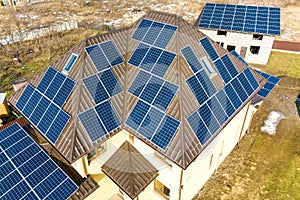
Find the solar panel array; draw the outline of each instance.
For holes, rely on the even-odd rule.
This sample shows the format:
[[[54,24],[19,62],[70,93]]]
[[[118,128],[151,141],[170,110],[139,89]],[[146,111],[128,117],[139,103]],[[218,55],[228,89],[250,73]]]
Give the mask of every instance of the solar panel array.
[[[165,49],[175,32],[176,32],[177,28],[176,26],[171,25],[159,22],[147,19],[142,19],[139,25],[136,30],[132,36],[132,38],[136,40],[141,41],[150,45],[152,45],[160,48]]]
[[[96,70],[100,71],[100,72],[104,70],[123,63],[123,60],[121,56],[115,46],[113,42],[111,40],[102,43],[87,47],[85,49],[87,53],[93,62],[94,66],[98,69]]]
[[[29,84],[25,88],[23,92],[19,98],[16,104],[16,108],[45,136],[51,143],[55,144],[71,117],[71,116],[64,111],[62,107],[68,98],[76,84],[73,80],[67,77],[53,68],[49,67],[44,76],[36,88]]]
[[[181,122],[171,116],[158,109],[152,105],[140,99],[135,106],[127,119],[126,124],[127,125],[136,131],[142,136],[163,150],[167,148],[175,134]]]
[[[176,54],[151,46],[148,45],[143,43],[140,43],[135,51],[129,60],[128,63],[134,66],[139,67],[158,76],[163,77],[172,63],[176,56]]]
[[[28,199],[32,200],[37,199],[51,199],[55,200],[60,199],[67,199],[79,188],[56,164],[27,134],[17,123],[16,123],[0,132],[0,199]]]
[[[140,71],[130,87],[128,91],[130,93],[139,98],[163,111],[165,111],[174,97],[178,89],[178,86],[176,85],[149,73],[143,70],[140,70]]]
[[[281,78],[276,77],[260,71],[256,70],[256,72],[257,72],[261,75],[267,79],[267,82],[261,90],[257,93],[260,97],[265,98],[266,98],[276,85],[279,83],[280,79]]]
[[[257,81],[249,68],[246,68],[244,71],[238,74],[229,81],[222,90],[218,91],[214,89],[208,87],[208,90],[216,91],[200,102],[200,108],[195,111],[186,118],[188,122],[198,139],[201,145],[205,145],[209,139],[219,131],[222,127],[237,110],[241,108],[242,104],[253,95],[255,91],[260,87]],[[207,87],[207,79],[205,82],[204,79],[199,82],[200,86],[198,86],[202,92],[205,84]],[[190,78],[186,81],[190,86]],[[191,91],[196,90],[196,87]]]
[[[280,8],[271,7],[251,6],[237,5],[223,4],[219,4],[207,3],[205,6],[200,18],[199,25],[200,28],[206,28],[226,30],[239,31],[255,33],[267,34],[276,35],[280,35]]]
[[[273,89],[278,83],[280,80],[280,78],[276,77],[260,71],[256,70],[256,72],[257,72],[268,80],[268,81],[261,90],[257,93],[260,97],[265,98],[266,98]],[[232,54],[243,62],[248,65],[248,63],[235,51],[231,51]],[[259,98],[254,98],[252,101],[253,105],[254,104],[258,102],[262,100]]]
[[[89,93],[93,99],[96,105],[108,99],[109,98],[122,92],[123,90],[119,82],[110,68],[106,70],[101,72],[82,79],[83,82]]]
[[[114,130],[121,126],[121,121],[114,109],[109,100],[107,100],[77,115],[83,125],[90,138],[92,142],[94,142],[102,138],[113,131]]]
[[[192,49],[188,46],[182,49],[180,51],[195,74],[186,80],[186,82],[195,96],[200,106],[197,110],[187,117],[188,122],[198,139],[201,145],[205,145],[210,138],[219,131],[222,127],[237,110],[241,108],[242,104],[259,88],[259,85],[249,68],[246,68],[243,72],[239,73],[230,58],[228,54],[219,57],[208,38],[202,38],[200,43],[207,53],[210,58],[213,62],[225,84],[224,88],[218,92],[209,77],[200,63]]]

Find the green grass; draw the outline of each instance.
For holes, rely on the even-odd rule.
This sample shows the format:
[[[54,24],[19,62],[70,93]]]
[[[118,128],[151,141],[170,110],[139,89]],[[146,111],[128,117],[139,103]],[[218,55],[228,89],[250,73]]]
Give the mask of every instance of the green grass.
[[[300,54],[294,54],[278,52],[271,52],[271,53],[268,64],[264,67],[264,71],[271,73],[274,75],[281,76],[288,76],[296,78],[300,78]]]

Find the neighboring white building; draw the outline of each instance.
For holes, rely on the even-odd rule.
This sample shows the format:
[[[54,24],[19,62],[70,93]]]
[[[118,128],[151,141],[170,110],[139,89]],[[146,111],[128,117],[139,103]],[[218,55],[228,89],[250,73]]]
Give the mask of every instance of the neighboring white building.
[[[29,120],[38,135],[42,136],[53,145],[42,144],[47,148],[54,149],[61,153],[83,178],[91,176],[99,183],[99,188],[86,199],[154,199],[189,200],[196,194],[248,130],[253,115],[257,109],[250,100],[257,98],[261,101],[257,94],[268,81],[233,54],[226,51],[197,29],[177,15],[151,11],[129,27],[83,40],[55,62],[44,72],[32,79],[25,89],[18,90],[9,100],[13,107]],[[60,119],[54,110],[60,108],[59,113],[66,112],[65,118]],[[43,110],[43,115],[37,110]],[[34,114],[29,115],[30,109]]]
[[[240,54],[247,62],[251,63],[264,65],[267,64],[274,40],[276,35],[280,35],[280,8],[255,6],[249,6],[225,4],[215,4],[207,3],[204,8],[195,24],[202,32],[229,51],[234,50]]]

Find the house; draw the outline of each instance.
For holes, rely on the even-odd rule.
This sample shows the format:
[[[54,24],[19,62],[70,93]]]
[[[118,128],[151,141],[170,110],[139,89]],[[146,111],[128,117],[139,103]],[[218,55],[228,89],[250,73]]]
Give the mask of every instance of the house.
[[[275,37],[276,36],[280,35],[280,8],[271,7],[251,6],[240,5],[222,4],[207,3],[195,23],[195,25],[201,31],[223,47],[229,51],[235,50],[237,52],[249,63],[265,65],[268,61]]]
[[[36,134],[46,139],[42,146],[58,151],[83,177],[91,176],[99,183],[99,188],[86,199],[191,199],[195,195],[244,135],[257,108],[251,101],[259,96],[258,92],[267,84],[268,80],[254,70],[236,55],[225,50],[193,26],[177,15],[151,11],[128,27],[85,39],[52,64],[48,69],[36,76],[23,88],[10,97],[9,101],[16,110],[29,121]]]
[[[6,98],[6,93],[0,93],[0,119],[5,117],[9,117],[9,112],[10,114]]]

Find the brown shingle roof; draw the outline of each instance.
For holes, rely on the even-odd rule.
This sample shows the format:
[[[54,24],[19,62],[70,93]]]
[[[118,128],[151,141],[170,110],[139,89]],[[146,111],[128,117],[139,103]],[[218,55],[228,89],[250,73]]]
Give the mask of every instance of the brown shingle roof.
[[[13,124],[16,122],[22,127],[26,126],[26,125],[30,123],[23,117],[22,117],[20,118],[19,118],[15,120],[9,122],[0,127],[0,131],[4,130],[4,129]]]
[[[55,146],[59,152],[67,158],[69,162],[73,162],[93,150],[96,145],[102,143],[116,134],[121,130],[125,129],[130,132],[151,147],[171,160],[183,169],[187,168],[209,143],[208,141],[205,146],[201,146],[193,131],[190,127],[186,119],[190,114],[200,107],[198,102],[186,82],[189,77],[193,75],[193,72],[179,51],[184,47],[189,46],[193,49],[197,57],[200,58],[208,56],[198,41],[206,36],[195,27],[190,24],[177,15],[153,11],[151,11],[143,17],[148,19],[165,23],[179,27],[178,28],[165,50],[178,54],[166,73],[164,79],[179,86],[179,89],[165,112],[181,122],[180,126],[171,141],[168,147],[164,150],[159,148],[126,125],[125,123],[128,116],[137,102],[137,98],[127,91],[139,71],[139,69],[127,63],[129,59],[135,50],[139,42],[130,38],[139,24],[140,20],[126,28],[89,38],[85,39],[52,64],[53,67],[61,71],[68,59],[71,53],[77,53],[79,57],[68,76],[77,82],[76,86],[63,108],[72,117],[59,138]],[[97,141],[92,143],[84,128],[78,118],[78,114],[96,105],[83,84],[82,79],[98,72],[89,57],[85,52],[85,47],[111,40],[112,40],[125,62],[111,68],[114,74],[124,89],[124,92],[120,93],[109,100],[120,118],[122,122],[122,126],[109,133]],[[232,55],[228,54],[238,71],[240,72],[248,66]],[[211,41],[217,53],[220,57],[229,52],[219,45]],[[216,75],[211,80],[218,89],[222,88],[224,84],[220,76]],[[14,106],[22,92],[22,89],[9,98],[9,102]],[[45,72],[42,72],[29,82],[36,87],[43,76]],[[241,107],[241,109],[249,102],[254,95],[251,95],[244,103]],[[218,134],[218,132],[210,139],[210,143]],[[265,84],[260,81],[260,88]],[[224,123],[220,130],[227,125]],[[231,117],[233,118],[238,111]]]
[[[110,158],[102,167],[102,171],[111,179],[128,195],[133,199],[138,196],[139,193],[147,187],[158,175],[158,170],[133,146],[126,140],[121,146]]]

